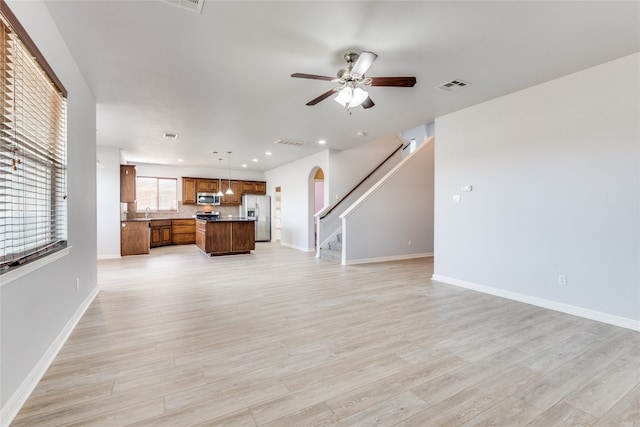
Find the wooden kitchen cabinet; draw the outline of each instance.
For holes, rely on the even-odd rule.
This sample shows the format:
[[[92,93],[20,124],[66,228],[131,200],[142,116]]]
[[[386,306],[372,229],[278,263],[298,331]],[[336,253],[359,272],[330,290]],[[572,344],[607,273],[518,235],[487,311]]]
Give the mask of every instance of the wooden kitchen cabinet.
[[[255,249],[255,222],[251,221],[245,221],[243,222],[232,222],[232,251],[237,252],[241,252],[253,250]]]
[[[255,187],[255,194],[262,195],[266,195],[267,193],[267,191],[266,182],[256,182],[254,183]]]
[[[196,223],[196,246],[208,255],[218,255],[238,253],[247,253],[255,249],[255,225],[254,221],[229,221],[225,220],[217,221],[210,221],[198,220]]]
[[[172,219],[171,233],[172,243],[176,245],[188,244],[192,244],[196,243],[195,226],[195,219]]]
[[[229,186],[229,180],[221,179],[199,178],[182,177],[182,203],[187,205],[192,204],[197,204],[197,192],[216,193],[220,191],[224,193]],[[221,200],[221,205],[240,205],[242,194],[266,195],[266,182],[262,181],[232,181],[230,182],[234,195],[224,195]]]
[[[168,219],[169,220],[150,220],[150,247],[156,247],[168,245],[172,244],[172,220]]]
[[[135,165],[120,165],[120,201],[122,202],[131,203],[135,202],[135,192],[136,176]]]
[[[266,182],[258,181],[244,181],[242,188],[242,194],[247,194],[266,195]]]
[[[149,221],[121,221],[121,255],[124,256],[130,255],[149,254],[149,249],[150,238],[149,235]]]
[[[218,181],[217,179],[197,179],[197,192],[213,193],[217,193],[219,188]]]
[[[241,181],[231,181],[230,183],[233,194],[229,195],[225,194],[224,195],[221,201],[221,205],[240,205],[243,186],[244,183]],[[229,181],[222,180],[222,191],[224,194],[229,186]]]
[[[196,186],[197,178],[192,178],[182,177],[182,204],[196,204],[197,200],[197,193]]]

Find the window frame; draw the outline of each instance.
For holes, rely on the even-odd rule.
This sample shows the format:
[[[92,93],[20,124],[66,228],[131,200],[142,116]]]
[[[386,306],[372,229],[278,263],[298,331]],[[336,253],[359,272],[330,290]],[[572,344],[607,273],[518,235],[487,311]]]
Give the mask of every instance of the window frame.
[[[19,246],[10,246],[0,254],[0,284],[5,283],[19,271],[29,271],[60,258],[69,252],[67,231],[68,223],[66,186],[67,178],[67,91],[32,39],[13,13],[5,0],[0,0],[0,11],[7,36],[3,49],[14,50],[22,55],[9,59],[20,60],[26,57],[24,64],[33,64],[24,68],[20,65],[11,68],[14,72],[25,69],[25,75],[13,74],[20,77],[16,82],[12,79],[4,83],[3,94],[8,86],[25,83],[30,76],[37,76],[43,84],[42,88],[48,87],[47,93],[57,93],[59,106],[53,103],[44,105],[46,126],[58,136],[40,140],[40,135],[34,141],[29,131],[35,131],[37,136],[43,130],[41,126],[24,126],[20,119],[15,119],[14,108],[18,113],[26,108],[41,107],[43,98],[32,98],[24,91],[24,97],[12,98],[14,102],[20,98],[21,103],[13,105],[11,112],[3,116],[3,123],[13,124],[3,137],[4,142],[9,141],[5,155],[10,152],[15,171],[23,165],[22,176],[7,179],[3,197],[12,212],[14,203],[26,210],[30,199],[38,201],[38,194],[50,193],[49,208],[36,217],[37,240],[33,242],[30,232],[33,222],[22,221],[3,223],[3,233],[18,234]],[[17,86],[7,92],[15,94],[21,86]],[[45,93],[34,87],[38,97]],[[38,175],[36,183],[27,181]],[[56,154],[45,154],[53,149]],[[4,163],[4,168],[10,163]]]
[[[146,179],[156,179],[156,204],[155,209],[149,206],[150,212],[155,213],[178,213],[178,179],[171,177],[164,177],[152,176],[140,175],[136,177],[136,186],[135,184],[136,193],[135,197],[136,201],[136,213],[146,213],[146,206],[142,206],[140,203],[139,191],[140,187],[138,184],[138,180],[141,178]],[[171,209],[167,210],[163,209],[159,209],[160,197],[160,180],[174,181],[175,187],[175,209]]]

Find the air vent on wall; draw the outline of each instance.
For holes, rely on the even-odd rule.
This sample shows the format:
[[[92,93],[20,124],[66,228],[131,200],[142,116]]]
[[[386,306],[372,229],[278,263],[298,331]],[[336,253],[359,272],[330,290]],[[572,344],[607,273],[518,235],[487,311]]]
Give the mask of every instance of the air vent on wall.
[[[179,134],[175,133],[166,132],[163,134],[163,138],[168,139],[177,139],[178,135]]]
[[[282,139],[275,141],[275,144],[285,145],[294,146],[302,146],[306,144],[304,142],[300,142],[289,140],[285,140]]]
[[[198,13],[202,13],[202,11],[204,0],[161,0],[167,3],[172,4],[172,5]]]
[[[460,79],[455,79],[436,87],[436,89],[448,92],[452,92],[467,86],[471,84]]]

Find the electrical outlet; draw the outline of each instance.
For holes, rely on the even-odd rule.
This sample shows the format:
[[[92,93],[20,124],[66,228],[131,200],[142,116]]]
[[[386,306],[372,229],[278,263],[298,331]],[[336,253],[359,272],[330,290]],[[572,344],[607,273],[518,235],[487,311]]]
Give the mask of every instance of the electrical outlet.
[[[460,195],[456,195],[458,194],[454,195],[453,194],[452,201],[454,203],[460,203],[461,199]]]
[[[79,290],[80,286],[80,282],[78,277],[76,280],[76,290]]]
[[[568,285],[567,284],[567,276],[563,274],[560,274],[558,277],[558,284],[564,286]]]

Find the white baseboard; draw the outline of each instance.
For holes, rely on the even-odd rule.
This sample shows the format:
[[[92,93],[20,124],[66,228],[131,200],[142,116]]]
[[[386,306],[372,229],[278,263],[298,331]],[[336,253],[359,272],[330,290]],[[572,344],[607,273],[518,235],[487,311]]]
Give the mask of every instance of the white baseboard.
[[[381,257],[361,259],[349,260],[346,261],[345,265],[352,265],[357,264],[370,263],[390,261],[404,260],[409,259],[420,258],[433,257],[433,252],[427,253],[420,253],[401,255]]]
[[[288,244],[283,242],[280,242],[281,246],[283,246],[294,249],[299,250],[305,252],[314,252],[317,250],[314,248],[308,248],[300,246]]]
[[[8,400],[6,404],[0,410],[0,427],[8,427],[33,391],[65,343],[80,319],[97,295],[99,291],[99,286],[96,286],[79,307],[53,342],[19,387]]]
[[[533,305],[573,315],[580,317],[605,323],[637,331],[640,331],[640,320],[636,320],[580,307],[518,293],[465,281],[445,276],[434,274],[432,280],[441,282],[460,287],[508,299]]]
[[[117,259],[121,258],[121,255],[119,254],[107,254],[105,255],[98,255],[97,258],[98,260],[107,259]]]

